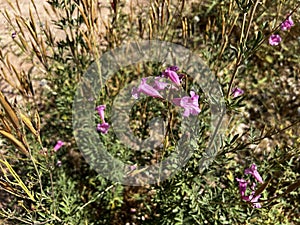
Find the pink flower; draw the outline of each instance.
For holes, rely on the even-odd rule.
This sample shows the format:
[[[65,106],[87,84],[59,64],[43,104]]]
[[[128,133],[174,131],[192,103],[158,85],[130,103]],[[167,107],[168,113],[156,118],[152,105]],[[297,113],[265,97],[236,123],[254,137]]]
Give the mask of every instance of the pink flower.
[[[269,38],[269,44],[273,46],[275,46],[279,44],[282,40],[280,36],[281,35],[276,34],[272,34]]]
[[[96,107],[95,110],[97,110],[100,117],[103,123],[104,121],[105,123],[104,115],[104,111],[106,108],[106,106],[104,105],[100,105]]]
[[[253,163],[249,169],[245,169],[244,173],[247,174],[251,174],[258,182],[263,183],[262,177],[260,175],[257,170],[257,166],[254,164]]]
[[[261,204],[259,203],[258,202],[258,201],[261,196],[262,195],[254,196],[253,197],[254,193],[252,193],[250,201],[251,202],[253,207],[256,208],[261,208]]]
[[[247,189],[248,181],[246,181],[243,179],[236,178],[236,179],[239,183],[239,188],[240,194],[242,197],[245,196],[246,190]]]
[[[294,23],[290,15],[286,20],[281,23],[281,30],[285,31],[289,30],[293,25],[294,27]]]
[[[239,183],[239,188],[240,194],[242,199],[248,202],[251,202],[254,209],[255,208],[261,208],[261,204],[257,202],[261,196],[262,195],[254,196],[255,192],[253,189],[255,188],[255,183],[252,184],[251,189],[253,190],[251,194],[251,195],[246,196],[246,194],[247,186],[249,182],[242,179],[236,178],[236,179]]]
[[[54,148],[53,149],[55,152],[59,150],[65,143],[63,141],[59,140],[59,142],[58,140]]]
[[[170,67],[165,70],[162,74],[163,77],[167,77],[168,78],[174,83],[179,86],[180,86],[181,81],[180,80],[179,76],[176,72],[178,67],[175,68],[175,65],[174,68]]]
[[[171,85],[170,84],[165,82],[160,81],[161,77],[155,77],[154,82],[153,88],[157,90],[158,91],[163,90],[167,87]]]
[[[238,97],[244,94],[244,91],[241,89],[237,87],[235,87],[232,91],[232,93],[230,94],[232,94],[234,98]]]
[[[140,94],[141,93],[142,93],[149,96],[159,98],[163,98],[157,90],[148,84],[145,82],[147,82],[147,78],[142,78],[140,85],[136,89],[135,86],[132,90],[132,96],[136,99],[138,99]]]
[[[172,100],[174,104],[183,108],[184,108],[184,112],[183,115],[184,117],[188,117],[191,113],[193,115],[197,115],[199,114],[201,110],[200,110],[198,102],[199,96],[195,94],[195,92],[194,91],[190,91],[190,93],[191,97],[186,96],[181,98],[175,98]]]
[[[98,124],[97,127],[97,131],[99,131],[104,134],[107,134],[108,130],[110,126],[108,123],[104,122],[102,124]]]
[[[97,131],[99,131],[104,134],[108,134],[107,133],[110,126],[106,121],[105,123],[104,109],[105,111],[106,107],[105,105],[100,105],[96,107],[95,110],[97,110],[100,117],[102,121],[102,123],[97,125]]]
[[[175,72],[179,70],[179,67],[177,66],[171,66],[167,68],[167,69]]]
[[[135,213],[137,210],[135,208],[131,208],[130,211],[130,212]]]
[[[160,81],[162,78],[160,77],[155,77],[154,80],[154,84],[151,86],[158,91],[164,90],[165,88],[170,87],[170,89],[178,90],[178,88],[171,84],[166,82]]]
[[[132,165],[129,167],[131,171],[138,169],[137,168],[137,166],[136,165]]]
[[[12,38],[14,39],[17,35],[16,31],[15,33],[14,31],[11,35]]]

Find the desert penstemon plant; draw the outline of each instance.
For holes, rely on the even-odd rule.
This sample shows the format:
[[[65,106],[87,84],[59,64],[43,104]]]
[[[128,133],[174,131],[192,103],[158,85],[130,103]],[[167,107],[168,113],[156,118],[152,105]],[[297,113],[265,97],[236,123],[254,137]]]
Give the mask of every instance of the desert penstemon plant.
[[[28,18],[20,12],[20,2],[15,7],[15,17],[5,15],[11,26],[10,37],[21,50],[17,53],[18,57],[25,56],[39,70],[50,86],[46,108],[41,108],[39,113],[29,111],[19,102],[3,97],[6,93],[1,90],[1,134],[5,137],[1,141],[1,191],[13,197],[4,196],[12,203],[4,205],[1,217],[15,224],[121,224],[126,222],[140,224],[299,224],[299,131],[294,129],[298,115],[286,112],[282,106],[292,105],[293,112],[297,112],[297,93],[292,89],[298,80],[298,26],[297,1],[278,1],[271,4],[266,1],[201,1],[201,6],[185,1],[173,5],[173,1],[155,0],[134,15],[123,13],[124,1],[113,1],[109,6],[93,1],[49,1],[55,16],[55,25],[64,34],[61,40],[57,40],[57,35],[50,26],[35,15],[41,13],[33,8]],[[287,125],[275,120],[278,125],[268,130],[268,119],[260,119],[260,111],[253,107],[254,114],[249,111],[241,116],[246,129],[237,133],[232,129],[225,140],[219,155],[211,167],[202,174],[197,170],[198,160],[197,152],[189,165],[176,177],[156,186],[141,188],[122,187],[108,182],[86,169],[74,150],[70,129],[67,124],[74,87],[85,67],[102,53],[98,48],[114,47],[131,38],[163,39],[189,46],[197,51],[202,48],[201,53],[224,84],[230,104],[229,111],[243,112],[243,107],[252,107],[252,100],[261,106],[268,105],[277,117],[287,117]],[[199,111],[194,102],[198,93],[193,93],[189,96],[172,96],[172,88],[177,88],[178,80],[175,74],[169,71],[165,77],[147,78],[136,89],[135,95],[151,93],[159,101],[165,89],[187,116]],[[24,96],[32,92],[32,77],[30,71],[18,71],[18,66],[9,60],[6,49],[1,48],[1,76]],[[239,188],[235,177],[240,177],[244,167],[249,167],[254,161],[263,177],[264,182],[248,188],[249,194],[239,195]],[[110,128],[106,125],[108,119],[103,117],[98,130],[110,136]],[[198,143],[203,149],[206,135],[201,130]],[[271,34],[279,34],[280,27],[283,32],[271,39],[273,46],[264,45]],[[268,27],[272,22],[272,18],[283,18],[278,26]],[[50,120],[53,128],[45,129],[48,113],[54,115]],[[105,10],[112,12],[107,21],[99,15]],[[275,141],[275,146],[264,144],[265,139]],[[132,165],[130,171],[138,172],[137,165]],[[205,116],[206,111],[202,108],[199,117]],[[99,30],[102,25],[106,30],[104,34]],[[263,124],[258,128],[253,128],[253,124]],[[248,113],[255,118],[248,121]],[[268,116],[267,110],[263,108],[262,112]],[[284,102],[285,95],[291,98]],[[252,208],[260,204],[262,208]],[[15,75],[14,79],[9,78],[11,74]],[[240,119],[232,118],[233,123]],[[18,86],[13,81],[21,82]],[[274,99],[270,107],[270,99]],[[292,12],[284,18],[287,12]],[[250,56],[255,56],[253,61]]]

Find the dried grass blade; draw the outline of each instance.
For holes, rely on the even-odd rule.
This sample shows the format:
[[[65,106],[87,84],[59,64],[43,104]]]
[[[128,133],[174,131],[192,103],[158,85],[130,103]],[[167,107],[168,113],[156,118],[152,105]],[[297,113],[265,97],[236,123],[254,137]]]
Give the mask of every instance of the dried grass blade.
[[[34,118],[36,126],[36,129],[39,133],[40,129],[40,118],[38,112],[39,111],[35,111]]]
[[[6,118],[2,115],[1,114],[1,119],[2,125],[3,125],[5,130],[9,133],[13,132],[12,131],[11,127],[10,127],[9,123]]]
[[[24,115],[25,114],[20,113],[20,118],[21,116],[22,121],[25,125],[31,132],[33,134],[36,136],[38,135],[38,133],[36,129],[34,127],[30,119]]]
[[[13,11],[17,11],[16,10],[14,6],[10,0],[8,0],[6,1],[13,10]]]
[[[24,19],[19,16],[16,15],[15,18],[15,20],[19,29],[19,31],[20,31],[22,35],[21,35],[23,38],[23,40],[25,36],[26,36],[23,29],[23,25],[21,24],[24,24]]]
[[[0,130],[0,134],[1,134],[8,139],[18,148],[26,155],[28,155],[28,151],[24,144],[17,139],[10,133],[8,133],[8,132],[4,130]]]
[[[6,166],[12,176],[14,177],[18,184],[24,191],[32,201],[36,201],[35,200],[33,196],[30,192],[29,190],[23,182],[19,176],[14,170],[11,166],[6,160],[1,160],[0,158],[0,162]]]
[[[83,38],[87,44],[89,48],[90,51],[93,51],[93,49],[90,41],[86,35],[85,35],[84,31],[80,30],[80,32],[83,37]]]
[[[83,10],[81,6],[80,8],[80,6],[76,4],[78,9],[79,10],[81,14],[88,29],[89,31],[90,29],[90,25],[86,16],[84,12],[84,8]]]
[[[12,107],[3,94],[1,90],[0,93],[0,103],[4,109],[8,118],[13,125],[16,130],[18,131],[20,127],[19,119],[18,118]]]
[[[15,83],[12,82],[10,78],[9,80],[8,77],[6,73],[4,68],[1,67],[2,76],[4,79],[11,87],[16,88],[16,87]]]

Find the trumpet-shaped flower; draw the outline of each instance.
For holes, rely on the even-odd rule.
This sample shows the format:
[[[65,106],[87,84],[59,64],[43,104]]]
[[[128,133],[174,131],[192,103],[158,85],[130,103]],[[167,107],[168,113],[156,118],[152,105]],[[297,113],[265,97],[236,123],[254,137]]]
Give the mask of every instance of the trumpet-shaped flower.
[[[260,175],[257,170],[257,166],[254,164],[253,163],[249,169],[245,169],[244,173],[247,174],[249,174],[253,176],[258,182],[263,183],[262,177]]]
[[[272,34],[269,38],[269,44],[273,46],[274,46],[278,45],[281,41],[282,40],[279,34]]]
[[[160,81],[161,79],[161,77],[155,77],[154,82],[153,88],[157,90],[158,91],[163,90],[167,87],[171,85],[169,83]]]
[[[261,208],[261,205],[262,204],[258,203],[258,199],[262,196],[260,195],[254,196],[255,192],[253,189],[255,188],[255,183],[252,184],[251,189],[253,190],[251,194],[247,196],[246,194],[247,186],[249,182],[242,179],[236,178],[236,179],[239,183],[239,188],[240,194],[242,199],[248,202],[251,202],[254,209],[255,208]]]
[[[95,111],[96,109],[102,121],[103,122],[105,122],[104,115],[104,111],[106,108],[106,106],[104,105],[100,105],[95,108]]]
[[[102,122],[102,123],[97,125],[97,131],[99,131],[104,134],[107,134],[108,130],[110,126],[106,121],[105,123],[104,109],[105,111],[106,107],[105,105],[100,105],[96,107],[95,110],[97,110]]]
[[[179,76],[176,72],[178,69],[178,67],[174,66],[174,68],[172,67],[167,68],[162,74],[163,77],[167,77],[168,78],[174,83],[179,86],[180,86],[181,81],[180,80]]]
[[[136,99],[138,99],[140,95],[140,93],[142,93],[149,96],[159,98],[163,98],[157,90],[153,87],[146,83],[147,82],[147,78],[142,78],[140,85],[139,84],[138,88],[134,87],[132,90],[132,96]]]
[[[188,117],[191,113],[193,115],[197,115],[199,114],[201,110],[200,110],[198,102],[199,96],[195,94],[195,92],[194,91],[190,91],[190,93],[191,97],[187,96],[180,98],[175,98],[172,100],[174,104],[183,108],[184,108],[184,112],[183,115],[184,117]]]
[[[245,196],[246,190],[247,189],[248,181],[246,181],[243,179],[236,178],[236,179],[239,183],[239,188],[240,194],[242,197]]]
[[[55,152],[59,150],[65,143],[62,141],[60,140],[59,139],[53,149]]]
[[[258,201],[261,196],[262,195],[254,196],[254,191],[251,196],[250,202],[251,202],[253,207],[256,208],[261,208],[261,204],[259,203],[258,202]]]
[[[286,20],[282,22],[281,26],[281,30],[285,31],[289,30],[293,25],[294,27],[294,23],[290,15]]]
[[[98,124],[97,127],[97,131],[99,131],[104,134],[107,134],[108,130],[110,126],[107,122],[103,122],[102,124]]]
[[[178,88],[170,83],[161,81],[162,78],[160,77],[155,77],[153,86],[152,87],[158,91],[164,90],[166,88],[170,87],[170,89],[174,89],[177,90]]]

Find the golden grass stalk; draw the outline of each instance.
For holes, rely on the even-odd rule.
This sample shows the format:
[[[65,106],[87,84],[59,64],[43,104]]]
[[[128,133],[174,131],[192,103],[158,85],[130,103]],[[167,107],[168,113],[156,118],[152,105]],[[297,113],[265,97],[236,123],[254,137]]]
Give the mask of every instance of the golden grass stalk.
[[[26,155],[28,155],[29,154],[27,149],[23,143],[17,139],[16,140],[15,136],[8,132],[4,130],[0,130],[0,134],[4,136],[5,137],[10,140],[10,142],[16,146],[17,148],[21,150],[21,152],[25,154]],[[25,141],[24,139],[23,142]]]
[[[2,106],[7,116],[7,117],[12,124],[18,133],[20,126],[19,120],[16,114],[11,105],[7,100],[5,96],[3,94],[1,90],[0,93],[0,103]]]
[[[23,190],[32,201],[35,201],[34,197],[26,186],[23,182],[19,176],[14,170],[9,163],[5,160],[0,159],[0,163],[4,164],[12,176],[13,176],[17,183],[15,184],[18,184]],[[5,174],[6,173],[1,166],[2,172]]]

